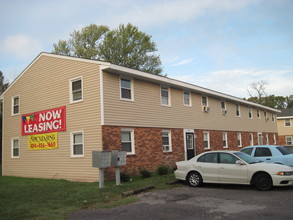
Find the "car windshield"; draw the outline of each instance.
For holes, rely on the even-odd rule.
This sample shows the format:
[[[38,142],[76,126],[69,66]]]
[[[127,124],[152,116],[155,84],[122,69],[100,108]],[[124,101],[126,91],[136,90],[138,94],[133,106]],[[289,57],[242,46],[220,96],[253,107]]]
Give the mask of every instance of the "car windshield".
[[[258,163],[262,162],[262,161],[247,154],[242,152],[234,152],[233,154],[237,156],[249,164]]]
[[[284,155],[290,154],[290,153],[287,149],[282,146],[277,146],[279,147],[275,147]]]

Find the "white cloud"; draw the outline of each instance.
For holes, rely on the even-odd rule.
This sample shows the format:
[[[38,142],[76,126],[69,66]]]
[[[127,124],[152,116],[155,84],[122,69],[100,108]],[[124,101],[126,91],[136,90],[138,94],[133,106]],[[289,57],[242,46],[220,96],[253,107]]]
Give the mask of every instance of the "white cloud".
[[[266,89],[266,93],[279,96],[285,96],[293,94],[292,83],[293,69],[276,70],[272,70],[242,69],[237,69],[235,70],[227,70],[215,71],[199,75],[200,74],[188,75],[170,76],[176,79],[190,83],[210,89],[225,93],[230,95],[242,98],[245,97],[250,97],[246,89],[250,89],[250,85],[255,82],[262,80],[267,82]]]
[[[41,43],[34,39],[30,36],[26,35],[13,35],[7,37],[3,40],[2,47],[5,53],[11,54],[19,58],[25,58],[34,55],[34,56],[39,53],[43,50]]]
[[[174,67],[175,66],[180,66],[192,63],[194,60],[195,59],[184,59],[186,60],[182,60],[173,64],[169,65],[172,66]]]

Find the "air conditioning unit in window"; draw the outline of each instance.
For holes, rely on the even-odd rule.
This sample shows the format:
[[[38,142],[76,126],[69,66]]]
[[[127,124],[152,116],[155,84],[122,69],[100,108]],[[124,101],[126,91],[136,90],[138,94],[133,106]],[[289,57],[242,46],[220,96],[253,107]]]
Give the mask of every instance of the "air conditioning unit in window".
[[[203,106],[203,111],[205,112],[209,112],[210,110],[211,109],[207,106]]]
[[[227,115],[227,110],[226,109],[222,109],[222,113],[223,115]]]
[[[163,145],[163,152],[167,152],[171,150],[170,149],[169,145]]]

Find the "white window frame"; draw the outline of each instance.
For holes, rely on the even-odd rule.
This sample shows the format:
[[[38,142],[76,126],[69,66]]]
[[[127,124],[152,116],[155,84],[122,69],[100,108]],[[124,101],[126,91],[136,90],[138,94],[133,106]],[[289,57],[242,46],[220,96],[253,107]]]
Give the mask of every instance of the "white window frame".
[[[228,148],[228,141],[227,132],[222,132],[222,138],[223,144],[223,148]],[[224,146],[224,140],[226,144]]]
[[[268,112],[264,111],[264,119],[267,121],[269,119],[267,115],[267,113]]]
[[[276,134],[273,135],[274,141],[274,145],[278,144],[277,143]]]
[[[292,136],[286,136],[285,138],[286,138],[286,145],[292,145],[293,144]],[[289,139],[290,139],[290,140]],[[289,141],[288,141],[289,140]]]
[[[13,96],[11,100],[12,100],[11,109],[11,115],[13,116],[21,114],[20,113],[20,95],[17,95]],[[14,107],[16,106],[15,103],[15,99],[18,98],[18,111],[16,114],[14,111]]]
[[[163,145],[165,144],[163,144],[163,139],[162,142],[162,149],[164,153],[171,152],[172,152],[172,135],[171,130],[162,130],[162,134],[161,138],[163,138],[163,135],[166,134],[168,135],[168,141],[169,141],[168,145]],[[167,151],[166,148],[168,146],[169,148]]]
[[[166,106],[170,107],[171,105],[171,96],[170,87],[162,85],[160,87],[160,94],[161,102],[161,106]],[[167,98],[168,103],[166,104],[163,103],[163,101],[162,90],[167,91],[168,95],[168,100]]]
[[[227,113],[227,108],[226,101],[222,100],[220,101],[221,113],[222,115],[226,115]]]
[[[241,113],[240,106],[239,104],[235,104],[235,109],[236,117],[241,117]],[[238,112],[239,115],[237,115],[237,110]]]
[[[133,79],[126,77],[120,76],[119,78],[120,94],[120,100],[129,101],[134,101],[134,84]],[[130,94],[131,98],[129,99],[130,98],[126,98],[122,97],[122,89],[125,89],[130,90]],[[130,81],[130,88],[131,89],[127,88],[122,87],[122,80],[129,81]]]
[[[71,157],[76,158],[84,157],[84,149],[85,151],[84,143],[84,139],[85,139],[84,135],[84,131],[72,131],[74,132],[70,132],[70,145],[71,153]],[[74,144],[82,144],[82,154],[74,154]],[[74,135],[76,135],[77,134],[82,134],[82,143],[74,143]]]
[[[201,103],[203,107],[205,107],[203,106],[209,107],[209,105],[208,96],[202,95],[201,99]],[[203,98],[206,98],[206,103],[203,103]]]
[[[276,114],[272,113],[272,122],[273,122],[277,121],[275,119],[275,115]]]
[[[237,135],[237,144],[239,148],[242,147],[242,136],[241,132],[238,132]]]
[[[284,127],[291,127],[292,126],[291,119],[284,119]],[[288,126],[286,122],[286,121],[288,120],[289,124]]]
[[[261,114],[259,109],[257,109],[257,118],[261,118]]]
[[[210,149],[210,136],[208,131],[204,131],[203,134],[203,146],[205,150],[208,149]],[[204,144],[206,141],[208,146],[206,147],[205,148]]]
[[[192,105],[191,99],[192,101],[191,96],[191,92],[183,91],[183,102],[184,106],[188,106],[191,107]],[[187,100],[185,97],[185,93],[186,94],[188,95],[188,104],[185,103],[185,100]]]
[[[269,136],[270,135],[266,134],[266,145],[269,145]]]
[[[250,146],[253,146],[254,144],[254,137],[253,133],[250,133],[249,138],[250,136]]]
[[[252,107],[248,107],[248,113],[249,119],[253,119],[253,111]]]
[[[128,154],[126,155],[134,155],[135,153],[135,144],[134,133],[134,129],[128,128],[122,128],[120,132],[121,132],[121,135],[122,137],[122,133],[125,132],[130,133],[130,135],[131,141],[130,139],[131,145],[131,151],[126,153]],[[122,138],[121,136],[121,150],[123,150],[122,147],[122,142],[123,144]]]
[[[11,158],[20,158],[20,138],[18,137],[14,137],[16,138],[11,138]],[[14,154],[14,149],[17,148],[18,148],[18,154],[16,157]],[[16,140],[18,141],[18,145],[16,148],[14,145],[14,141]]]
[[[69,80],[69,86],[70,90],[69,88],[70,103],[75,103],[82,102],[84,97],[84,93],[83,88],[84,88],[83,83],[83,77],[81,76],[77,77],[76,77]],[[81,99],[75,100],[73,100],[73,85],[72,87],[73,82],[79,81],[80,79],[81,83]]]

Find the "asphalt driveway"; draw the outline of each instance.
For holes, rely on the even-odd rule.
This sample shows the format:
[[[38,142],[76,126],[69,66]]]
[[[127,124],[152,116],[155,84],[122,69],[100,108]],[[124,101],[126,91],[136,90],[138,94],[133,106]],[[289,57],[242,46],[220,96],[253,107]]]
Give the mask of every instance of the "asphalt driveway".
[[[106,220],[132,220],[137,219],[141,220],[166,219],[176,220],[181,219],[189,219],[230,220],[241,219],[258,220],[293,219],[293,187],[281,187],[265,192],[259,191],[249,186],[205,184],[203,187],[193,188],[182,183],[182,186],[168,190],[157,191],[155,190],[139,195],[140,201],[136,203],[109,209],[84,210],[71,214],[70,219],[74,220],[78,219],[87,220],[101,219]]]

